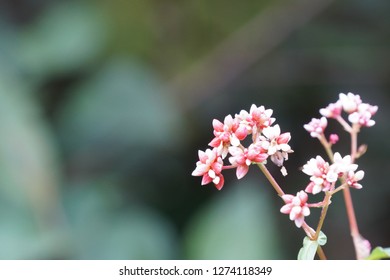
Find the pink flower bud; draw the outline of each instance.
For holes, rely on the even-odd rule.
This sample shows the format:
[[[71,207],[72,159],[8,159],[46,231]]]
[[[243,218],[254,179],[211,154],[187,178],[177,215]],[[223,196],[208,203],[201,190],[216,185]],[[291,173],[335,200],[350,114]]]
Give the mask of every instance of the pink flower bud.
[[[339,136],[336,134],[331,134],[329,137],[329,142],[332,144],[336,144],[339,140]]]

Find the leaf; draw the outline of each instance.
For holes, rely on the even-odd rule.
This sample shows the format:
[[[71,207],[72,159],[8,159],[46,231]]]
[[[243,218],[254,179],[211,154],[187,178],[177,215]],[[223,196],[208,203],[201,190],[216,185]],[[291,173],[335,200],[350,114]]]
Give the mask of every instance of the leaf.
[[[298,260],[314,260],[314,259],[318,246],[322,246],[326,244],[327,240],[327,238],[325,234],[321,231],[319,235],[318,240],[311,240],[306,236],[303,241],[303,246],[300,250],[298,254]]]
[[[370,260],[375,260],[386,259],[390,258],[390,248],[385,248],[377,246],[371,253],[370,256],[365,259]]]
[[[314,259],[318,245],[318,243],[317,241],[313,241],[311,240],[306,236],[303,241],[303,246],[300,250],[298,254],[298,260],[314,260]]]
[[[327,242],[327,237],[321,230],[317,241],[320,246],[324,246]]]
[[[273,218],[279,214],[272,207],[270,198],[262,187],[267,187],[261,185],[257,182],[252,184],[247,182],[227,186],[212,199],[209,204],[204,207],[190,223],[186,232],[186,258],[191,259],[273,259],[283,258],[281,255],[279,237]]]

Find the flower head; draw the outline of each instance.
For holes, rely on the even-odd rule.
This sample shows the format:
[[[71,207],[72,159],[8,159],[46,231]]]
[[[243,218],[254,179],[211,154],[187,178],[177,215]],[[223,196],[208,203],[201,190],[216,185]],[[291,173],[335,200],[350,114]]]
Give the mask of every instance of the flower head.
[[[248,132],[244,126],[240,125],[237,119],[233,119],[231,115],[225,116],[224,123],[223,123],[218,120],[214,119],[212,124],[214,129],[214,138],[209,144],[211,147],[218,148],[217,152],[225,158],[228,152],[228,148],[230,145],[237,146],[240,144],[240,140],[242,140],[246,137]]]
[[[378,108],[378,106],[373,106],[366,103],[363,103],[358,106],[356,111],[352,112],[348,117],[348,119],[351,123],[355,124],[359,124],[361,126],[372,127],[375,123],[376,122],[370,118],[377,112]]]
[[[291,138],[291,134],[288,132],[281,134],[281,131],[279,125],[275,125],[275,126],[264,128],[262,132],[263,136],[260,137],[260,141],[262,146],[270,156],[273,163],[280,167],[283,167],[284,160],[288,160],[288,154],[293,152],[293,151],[288,143]],[[282,174],[286,175],[285,168],[282,168]]]
[[[334,169],[330,168],[330,164],[324,160],[321,156],[317,156],[315,159],[313,158],[308,161],[303,167],[303,172],[308,175],[311,176],[309,185],[306,187],[305,191],[309,193],[316,194],[322,191],[327,191],[331,189],[336,181],[338,177],[338,173]]]
[[[347,184],[351,187],[358,189],[361,189],[362,187],[362,186],[358,181],[362,180],[364,176],[364,171],[361,170],[355,173],[354,171],[349,171],[347,175]]]
[[[271,109],[267,109],[263,106],[258,107],[254,104],[252,104],[249,113],[245,110],[241,110],[239,114],[236,114],[236,119],[240,120],[240,124],[245,126],[249,132],[257,136],[263,129],[272,125],[276,118],[272,118],[273,110]]]
[[[339,101],[341,104],[343,108],[346,113],[351,113],[356,111],[360,103],[361,105],[362,101],[359,95],[356,95],[350,92],[347,95],[343,93],[340,93],[339,96]]]
[[[325,117],[321,117],[321,119],[312,118],[311,122],[307,124],[304,125],[304,127],[310,134],[313,138],[319,138],[323,136],[324,131],[327,126],[327,120]]]
[[[308,195],[303,191],[299,191],[301,192],[298,192],[296,196],[295,196],[288,194],[283,195],[282,198],[284,200],[285,204],[280,210],[280,212],[285,214],[289,214],[289,216],[290,220],[294,221],[296,226],[299,228],[301,227],[304,221],[304,217],[310,215],[310,210],[308,204],[307,205]]]
[[[218,154],[215,148],[213,150],[209,149],[205,151],[198,150],[199,160],[196,164],[196,169],[192,173],[193,176],[203,176],[202,181],[202,185],[205,185],[209,183],[213,182],[218,190],[222,189],[224,182],[224,178],[221,172],[223,167],[223,163],[222,159]]]
[[[249,166],[253,163],[260,163],[266,160],[268,156],[264,149],[258,144],[252,144],[247,148],[235,147],[233,146],[229,148],[229,152],[232,156],[229,158],[229,162],[235,167],[237,167],[236,174],[237,178],[240,179],[246,175],[249,169]]]
[[[358,167],[358,165],[352,163],[352,160],[350,155],[348,155],[344,157],[341,156],[340,153],[336,152],[333,158],[334,162],[331,167],[331,168],[334,172],[339,174],[341,173],[345,173],[351,171],[355,171]]]
[[[342,112],[343,107],[341,102],[339,101],[335,102],[337,103],[332,103],[330,104],[325,108],[320,109],[320,114],[325,117],[328,118],[336,118],[340,116]]]

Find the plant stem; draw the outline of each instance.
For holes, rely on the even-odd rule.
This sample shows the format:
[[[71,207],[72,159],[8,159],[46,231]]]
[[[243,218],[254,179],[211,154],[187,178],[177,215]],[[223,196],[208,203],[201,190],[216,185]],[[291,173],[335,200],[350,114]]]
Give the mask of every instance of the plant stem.
[[[357,152],[357,135],[360,129],[360,126],[358,124],[354,124],[352,128],[351,135],[351,163],[355,163],[354,162],[356,158]]]
[[[352,237],[359,234],[359,230],[358,227],[355,213],[351,195],[349,187],[343,189],[344,198],[345,202],[348,219],[349,221],[350,229]]]
[[[318,246],[317,249],[317,253],[320,259],[323,260],[327,260],[326,256],[321,246]]]
[[[328,156],[333,163],[333,152],[331,148],[331,144],[327,141],[325,135],[323,134],[318,138],[321,143],[323,146]]]
[[[284,192],[264,164],[260,163],[257,164],[257,165],[271,184],[279,196],[281,197],[285,194]],[[312,240],[317,240],[318,238],[318,234],[316,238],[315,239],[316,233],[306,222],[303,222],[302,227],[308,237]],[[320,245],[319,247],[318,245],[317,252],[318,255],[321,260],[325,260],[327,259]]]
[[[336,119],[344,128],[347,132],[351,133],[352,129],[350,125],[340,116],[339,115]]]
[[[321,230],[323,226],[323,225],[327,212],[330,202],[330,200],[332,196],[331,192],[327,192],[324,199],[324,206],[321,212],[321,214],[319,222],[317,227],[316,232],[313,238],[315,240],[317,240],[319,236]]]
[[[357,258],[359,258],[358,248],[359,246],[357,239],[360,235],[359,231],[356,217],[352,200],[351,193],[349,187],[347,187],[343,189],[343,191],[345,204],[350,227],[350,231],[353,241]],[[355,160],[357,155],[357,135],[361,127],[357,124],[353,124],[351,132],[350,131],[351,137],[351,163],[354,163]]]
[[[277,193],[280,197],[284,195],[285,194],[284,192],[274,178],[264,164],[260,163],[257,164],[260,169],[263,173],[267,179],[271,184]]]

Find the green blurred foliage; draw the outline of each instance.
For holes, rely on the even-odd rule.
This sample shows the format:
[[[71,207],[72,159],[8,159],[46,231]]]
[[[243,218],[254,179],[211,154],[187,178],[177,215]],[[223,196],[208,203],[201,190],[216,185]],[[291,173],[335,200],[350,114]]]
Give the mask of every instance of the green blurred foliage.
[[[280,242],[273,217],[278,209],[272,209],[272,205],[269,193],[263,190],[265,182],[257,182],[253,181],[239,184],[232,184],[232,188],[209,202],[197,215],[188,226],[186,244],[188,255],[191,259],[275,259],[281,258],[280,249]]]
[[[200,178],[190,177],[195,164],[198,149],[205,149],[212,135],[211,121],[250,107],[252,103],[274,109],[274,114],[283,131],[291,131],[294,152],[287,164],[289,178],[279,178],[290,194],[308,184],[298,169],[311,157],[317,155],[319,145],[306,134],[301,125],[318,116],[318,109],[336,100],[338,92],[354,91],[366,101],[380,106],[375,127],[362,131],[361,142],[369,144],[368,154],[359,161],[366,174],[363,191],[353,192],[361,232],[376,246],[389,247],[389,206],[390,190],[382,176],[390,169],[388,158],[390,147],[387,142],[390,99],[388,55],[390,23],[388,15],[390,5],[387,0],[364,1],[311,1],[315,3],[330,2],[311,20],[299,26],[294,18],[269,17],[266,26],[258,26],[259,32],[244,33],[254,20],[266,17],[269,13],[292,9],[288,2],[250,0],[245,2],[156,0],[72,1],[24,0],[0,2],[0,259],[259,259],[296,258],[303,236],[286,217],[279,215],[281,202],[255,170],[239,182],[228,172],[224,189],[220,193],[211,186],[200,187]],[[324,249],[330,258],[353,258],[352,243],[343,241],[349,237],[342,197],[335,197],[324,230],[329,240]],[[276,28],[284,20],[298,26],[268,50],[261,49],[285,31]],[[346,154],[348,150],[344,139],[337,147]]]

